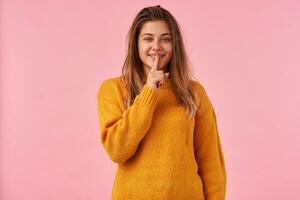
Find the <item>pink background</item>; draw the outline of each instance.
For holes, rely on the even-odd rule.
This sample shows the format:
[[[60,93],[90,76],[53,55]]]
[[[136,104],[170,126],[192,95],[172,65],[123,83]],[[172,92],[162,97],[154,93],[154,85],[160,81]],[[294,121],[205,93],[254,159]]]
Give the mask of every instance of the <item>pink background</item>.
[[[171,11],[182,27],[183,35],[196,77],[205,87],[217,113],[219,129],[224,151],[228,177],[227,200],[267,200],[297,199],[300,186],[300,155],[300,113],[299,75],[300,69],[300,1],[295,0],[209,1],[140,1],[93,1],[55,0],[33,1],[1,0],[1,27],[0,38],[1,68],[0,75],[1,93],[0,110],[1,124],[0,146],[1,150],[0,171],[0,200],[43,200],[61,199],[84,200],[104,200],[109,199],[113,182],[115,165],[108,157],[100,143],[96,95],[103,80],[120,74],[125,54],[125,38],[133,18],[142,7],[159,4]]]

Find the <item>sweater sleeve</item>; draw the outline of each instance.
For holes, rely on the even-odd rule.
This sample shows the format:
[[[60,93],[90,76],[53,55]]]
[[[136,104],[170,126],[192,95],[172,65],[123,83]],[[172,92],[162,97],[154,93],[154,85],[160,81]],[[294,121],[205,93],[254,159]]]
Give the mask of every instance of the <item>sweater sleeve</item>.
[[[156,90],[147,85],[144,85],[139,95],[135,99],[132,105],[126,110],[122,112],[121,108],[119,104],[121,97],[117,91],[118,87],[110,81],[104,81],[99,89],[97,97],[98,101],[98,109],[100,129],[100,134],[101,142],[112,161],[119,164],[124,162],[132,156],[133,156],[137,149],[140,142],[143,138],[150,127],[153,115],[158,99],[158,95]]]
[[[199,108],[200,112],[196,114],[195,119],[194,140],[194,144],[195,156],[198,166],[198,172],[202,180],[203,184],[204,195],[206,200],[224,200],[226,192],[226,175],[224,157],[219,134],[218,132],[216,115],[213,106],[206,93],[202,86],[200,97],[200,104]]]

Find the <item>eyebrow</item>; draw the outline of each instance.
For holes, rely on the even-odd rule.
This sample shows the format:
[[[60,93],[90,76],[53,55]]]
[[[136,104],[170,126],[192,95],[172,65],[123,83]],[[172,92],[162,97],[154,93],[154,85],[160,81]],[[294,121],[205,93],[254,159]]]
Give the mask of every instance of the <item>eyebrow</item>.
[[[140,36],[148,35],[153,36],[153,34],[149,33],[145,33]],[[162,34],[161,35],[161,36],[168,35],[172,36],[171,35],[171,33],[164,33]]]

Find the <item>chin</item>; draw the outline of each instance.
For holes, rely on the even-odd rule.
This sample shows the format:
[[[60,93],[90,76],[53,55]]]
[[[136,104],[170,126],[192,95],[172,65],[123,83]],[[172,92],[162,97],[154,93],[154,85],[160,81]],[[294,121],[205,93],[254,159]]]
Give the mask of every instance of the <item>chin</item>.
[[[163,68],[162,65],[159,64],[157,67],[157,70],[161,70]],[[152,65],[150,65],[150,68],[152,68]]]

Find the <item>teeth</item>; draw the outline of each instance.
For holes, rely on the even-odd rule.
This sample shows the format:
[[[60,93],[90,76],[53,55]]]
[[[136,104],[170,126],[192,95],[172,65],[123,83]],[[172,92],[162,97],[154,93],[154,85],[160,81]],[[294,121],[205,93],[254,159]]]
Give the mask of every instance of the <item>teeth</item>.
[[[164,55],[160,55],[157,57],[161,58],[165,56]],[[153,58],[155,58],[155,55],[148,55],[151,56]]]

